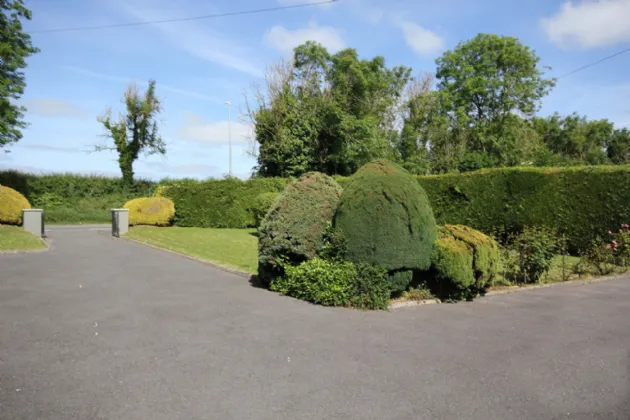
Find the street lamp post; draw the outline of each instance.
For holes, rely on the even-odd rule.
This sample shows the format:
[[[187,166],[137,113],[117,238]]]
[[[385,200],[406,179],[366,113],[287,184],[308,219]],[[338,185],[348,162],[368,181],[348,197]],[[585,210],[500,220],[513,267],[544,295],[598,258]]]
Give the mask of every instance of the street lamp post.
[[[231,130],[231,102],[227,101],[224,103],[227,105],[228,109],[228,133],[229,155],[229,175],[231,178],[232,174],[232,151]]]

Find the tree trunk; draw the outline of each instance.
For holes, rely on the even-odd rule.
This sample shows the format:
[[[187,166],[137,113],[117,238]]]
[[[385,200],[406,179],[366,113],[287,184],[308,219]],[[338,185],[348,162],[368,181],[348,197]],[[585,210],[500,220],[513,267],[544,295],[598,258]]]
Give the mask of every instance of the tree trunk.
[[[133,160],[129,159],[125,159],[122,155],[119,159],[119,165],[122,175],[123,180],[125,184],[132,184],[134,175],[133,170]]]

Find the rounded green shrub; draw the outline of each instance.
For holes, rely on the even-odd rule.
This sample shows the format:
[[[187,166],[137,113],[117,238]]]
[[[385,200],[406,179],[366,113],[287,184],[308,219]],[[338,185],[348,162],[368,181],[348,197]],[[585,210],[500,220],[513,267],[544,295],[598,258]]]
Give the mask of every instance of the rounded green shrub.
[[[469,289],[474,285],[475,281],[473,269],[473,249],[464,242],[448,235],[438,237],[435,243],[433,254],[433,263],[432,270],[434,274],[435,283],[430,285],[433,293],[441,297],[445,297],[459,299],[466,296]]]
[[[496,274],[499,261],[499,249],[497,243],[491,238],[484,234],[469,227],[460,225],[447,225],[440,228],[438,237],[435,243],[432,259],[432,266],[431,273],[432,281],[429,282],[433,292],[440,297],[454,299],[473,299],[479,292],[483,292],[490,285]]]
[[[170,225],[175,215],[175,208],[173,203],[170,199],[163,197],[144,197],[131,200],[126,203],[123,208],[129,209],[129,225],[143,225],[166,226]]]
[[[262,221],[269,210],[280,194],[281,193],[275,192],[265,192],[267,193],[262,193],[256,196],[250,208],[250,210],[254,218],[254,227],[259,227]]]
[[[455,238],[466,243],[473,249],[473,267],[479,287],[484,287],[493,280],[497,273],[500,256],[500,251],[497,242],[492,238],[483,233],[468,226],[460,225],[447,225],[443,226],[447,232]]]
[[[327,227],[331,222],[341,194],[341,187],[329,176],[316,172],[309,172],[290,183],[282,194],[277,198],[261,223],[259,230],[259,261],[258,270],[259,280],[264,284],[269,284],[272,279],[283,275],[285,265],[297,265],[315,257],[323,244],[323,240]]]
[[[334,220],[335,227],[341,231],[346,239],[347,249],[346,258],[352,262],[380,265],[389,271],[393,292],[405,290],[411,280],[411,275],[405,272],[417,270],[421,271],[429,269],[431,262],[431,255],[436,236],[436,225],[432,210],[425,192],[411,175],[401,167],[385,160],[377,160],[364,166],[351,178],[343,192]]]
[[[15,190],[6,186],[0,185],[0,224],[5,224],[18,225],[22,223],[22,213],[23,209],[30,209],[31,205],[28,201],[22,194]]]

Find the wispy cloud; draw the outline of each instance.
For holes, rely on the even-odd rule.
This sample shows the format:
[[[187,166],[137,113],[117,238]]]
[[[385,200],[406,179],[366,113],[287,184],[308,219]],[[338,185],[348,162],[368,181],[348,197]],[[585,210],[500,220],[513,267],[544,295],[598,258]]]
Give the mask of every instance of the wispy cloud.
[[[541,24],[549,39],[555,44],[562,47],[575,46],[586,49],[609,46],[626,42],[630,42],[630,26],[627,19],[630,15],[630,0],[600,0],[598,1],[583,1],[577,4],[567,0],[554,15],[541,20]]]
[[[164,24],[152,25],[147,27],[162,34],[175,46],[198,58],[226,67],[235,69],[251,75],[258,76],[262,74],[261,68],[251,62],[252,51],[232,41],[229,35],[214,31],[205,26],[195,22],[187,22],[180,24]],[[170,4],[160,2],[156,6],[155,2],[145,3],[143,8],[142,2],[119,2],[120,8],[135,19],[143,21],[165,20],[173,16],[158,10],[165,8],[159,6]],[[182,15],[186,14],[185,2],[181,2],[182,6]]]
[[[229,140],[229,126],[228,121],[211,122],[206,122],[203,117],[191,112],[185,112],[184,117],[187,122],[178,129],[178,135],[185,140],[200,142],[205,144],[214,145],[220,145],[227,144]],[[232,140],[233,144],[247,144],[251,129],[248,125],[233,120],[231,124]]]
[[[24,100],[24,106],[27,108],[28,112],[37,115],[47,117],[82,117],[88,115],[87,111],[76,105],[71,102],[59,99],[49,98],[36,98],[32,99]]]
[[[139,81],[131,78],[105,74],[74,66],[62,66],[65,70],[93,78],[97,78],[97,79],[127,84],[133,82],[139,85],[148,86],[148,81]],[[220,99],[207,95],[201,93],[178,88],[160,83],[157,86],[158,91],[162,90],[193,98],[216,103],[224,103]]]
[[[341,35],[341,31],[336,28],[328,26],[318,26],[314,21],[307,27],[299,28],[292,30],[287,29],[280,25],[273,26],[264,36],[266,44],[279,51],[285,53],[292,51],[295,47],[307,41],[315,41],[321,44],[333,53],[345,48],[346,44]]]
[[[22,148],[35,150],[48,151],[62,153],[88,153],[88,150],[83,150],[76,148],[59,146],[40,144],[20,144],[19,147]]]

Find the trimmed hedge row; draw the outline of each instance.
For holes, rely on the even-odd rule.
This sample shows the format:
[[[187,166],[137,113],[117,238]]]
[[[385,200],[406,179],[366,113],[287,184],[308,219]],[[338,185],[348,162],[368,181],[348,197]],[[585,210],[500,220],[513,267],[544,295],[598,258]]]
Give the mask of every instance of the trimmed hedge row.
[[[0,183],[18,191],[30,201],[33,207],[46,209],[46,223],[80,223],[111,222],[111,208],[119,208],[128,200],[143,196],[151,196],[155,187],[155,183],[148,181],[138,180],[131,186],[124,184],[120,178],[116,178],[92,175],[62,174],[51,174],[39,175],[10,170],[0,171]]]
[[[565,168],[515,168],[491,169],[461,174],[419,177],[419,182],[428,194],[438,224],[458,224],[467,225],[487,233],[520,231],[526,226],[545,226],[557,228],[560,233],[566,234],[570,249],[574,252],[587,247],[594,238],[630,220],[630,166],[592,166]]]
[[[279,178],[259,178],[246,181],[235,178],[220,180],[197,181],[191,180],[167,182],[159,187],[159,194],[172,200],[176,209],[175,225],[185,227],[236,228],[254,227],[256,223],[253,206],[259,193],[281,192],[290,180]]]
[[[591,166],[562,168],[520,168],[490,169],[467,173],[419,177],[418,181],[428,195],[438,224],[461,224],[473,227],[486,233],[519,231],[526,225],[542,225],[555,227],[566,234],[571,250],[575,251],[588,245],[595,237],[630,221],[630,166]],[[131,190],[126,188],[120,179],[66,174],[54,175],[34,175],[11,171],[0,171],[0,183],[16,190],[26,196],[34,207],[44,207],[47,211],[47,221],[74,222],[73,218],[83,217],[89,214],[109,220],[109,208],[118,207],[131,198],[151,195],[157,185],[147,181],[138,181]],[[290,180],[275,178],[244,181],[236,179],[201,181],[168,181],[161,184],[162,194],[174,201],[177,211],[175,224],[181,226],[242,228],[256,225],[253,206],[259,193],[281,192]],[[348,178],[334,177],[342,187],[347,186]]]
[[[133,198],[144,195],[149,196],[153,194],[156,185],[153,181],[138,180],[131,186],[126,185],[121,178],[108,177],[95,175],[81,175],[69,173],[65,174],[45,174],[39,175],[12,170],[0,171],[0,184],[7,186],[21,193],[35,205],[38,201],[55,201],[70,202],[81,198],[100,197],[111,195],[133,195]]]

